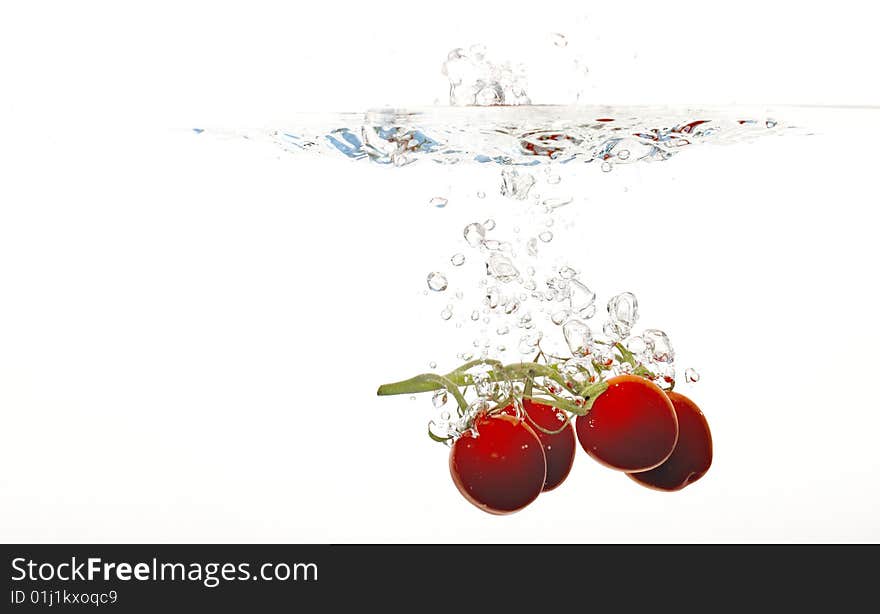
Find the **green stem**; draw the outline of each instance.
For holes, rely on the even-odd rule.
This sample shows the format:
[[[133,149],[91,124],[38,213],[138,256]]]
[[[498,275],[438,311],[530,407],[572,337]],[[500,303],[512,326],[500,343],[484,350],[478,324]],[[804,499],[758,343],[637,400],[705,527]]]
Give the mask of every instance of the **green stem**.
[[[445,386],[441,381],[433,378],[441,378],[457,386],[464,386],[472,383],[473,377],[463,371],[481,363],[493,364],[496,368],[486,374],[492,382],[511,379],[524,380],[530,376],[541,376],[549,378],[566,387],[566,381],[557,370],[549,366],[533,363],[513,363],[505,366],[497,361],[472,361],[451,372],[444,377],[434,374],[423,374],[402,381],[381,385],[376,392],[381,396],[422,393],[437,390]]]
[[[619,351],[619,357],[621,362],[627,362],[634,367],[638,366],[637,365],[634,354],[627,349],[621,342],[615,342],[614,347]]]
[[[567,382],[557,369],[547,365],[529,362],[531,363],[513,363],[504,367],[504,371],[510,375],[509,379],[524,379],[528,377],[540,376],[548,378],[554,381],[564,388],[567,388]]]
[[[551,398],[549,399],[535,396],[531,398],[537,402],[546,405],[577,415],[584,415],[587,413],[584,407],[576,404],[569,400],[549,392],[548,390],[544,392]]]
[[[526,363],[513,363],[506,366],[497,361],[472,361],[444,376],[430,373],[422,374],[402,381],[381,385],[377,391],[378,395],[383,396],[420,393],[434,391],[444,388],[455,397],[462,411],[466,410],[468,405],[459,387],[468,385],[473,382],[472,376],[463,371],[483,362],[491,364],[496,368],[487,374],[491,381],[517,380],[526,381],[525,396],[530,397],[532,393],[533,378],[537,376],[547,378],[557,383],[564,389],[568,389],[568,383],[558,370],[550,366],[532,362]],[[552,401],[541,401],[554,407],[582,416],[587,413],[596,397],[607,389],[607,382],[602,381],[591,384],[587,384],[577,392],[586,402],[582,405],[577,405],[569,400],[545,390],[546,394],[552,397]]]
[[[535,421],[530,419],[530,425],[536,428],[540,431],[548,435],[553,435],[563,432],[570,422],[570,416],[566,416],[566,419],[563,424],[559,429],[551,430],[544,428]],[[552,406],[558,409],[566,409],[564,408],[558,407],[547,400],[539,397],[525,397],[537,403]],[[525,413],[528,414],[528,410],[524,409]]]
[[[609,384],[604,380],[587,385],[579,390],[579,396],[583,397],[584,401],[582,408],[584,410],[584,414],[588,413],[597,397],[607,390]]]
[[[523,393],[524,397],[531,397],[534,383],[534,381],[531,371],[527,376],[525,380],[524,389]]]
[[[455,398],[462,412],[468,408],[468,404],[457,386],[464,385],[464,381],[457,381],[453,378],[431,373],[425,373],[403,381],[380,386],[376,393],[381,396],[405,394],[434,391],[444,388]]]
[[[451,436],[442,437],[435,434],[431,429],[430,424],[428,426],[428,434],[431,439],[440,443],[444,443],[454,438]]]
[[[407,394],[414,394],[439,390],[444,385],[432,379],[425,377],[436,375],[434,374],[423,374],[402,381],[380,385],[377,391],[377,395],[381,396],[385,396]],[[465,385],[464,375],[454,376],[450,373],[445,379],[459,386]]]

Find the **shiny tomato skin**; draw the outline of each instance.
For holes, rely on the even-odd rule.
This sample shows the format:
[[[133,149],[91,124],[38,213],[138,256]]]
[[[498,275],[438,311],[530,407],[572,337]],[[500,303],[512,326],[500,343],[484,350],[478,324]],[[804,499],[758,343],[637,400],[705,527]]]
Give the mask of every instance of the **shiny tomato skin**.
[[[613,469],[628,472],[637,472],[649,470],[660,465],[672,454],[678,435],[678,424],[673,404],[665,392],[655,384],[644,378],[632,375],[622,375],[608,379],[608,388],[596,398],[588,415],[577,417],[576,430],[579,442],[586,452],[600,463]]]
[[[574,430],[570,422],[565,422],[559,419],[560,411],[551,406],[528,399],[523,399],[523,406],[526,424],[533,430],[543,446],[546,459],[547,469],[543,491],[547,492],[556,488],[568,477],[574,461],[576,442]],[[515,415],[512,407],[507,407],[504,412],[511,415]],[[552,434],[545,433],[535,426],[536,425],[548,431],[560,431]]]
[[[541,442],[524,420],[508,415],[496,415],[477,419],[475,423],[477,434],[465,433],[453,444],[449,460],[450,471],[455,485],[466,499],[482,510],[494,514],[507,514],[520,510],[535,500],[541,492],[546,478],[546,460]]]
[[[666,461],[656,468],[643,472],[629,474],[632,479],[647,487],[664,491],[678,491],[701,478],[711,466],[713,454],[712,438],[708,423],[703,413],[693,401],[680,393],[669,392],[668,395],[672,402],[676,412],[679,428],[679,437],[672,454]]]

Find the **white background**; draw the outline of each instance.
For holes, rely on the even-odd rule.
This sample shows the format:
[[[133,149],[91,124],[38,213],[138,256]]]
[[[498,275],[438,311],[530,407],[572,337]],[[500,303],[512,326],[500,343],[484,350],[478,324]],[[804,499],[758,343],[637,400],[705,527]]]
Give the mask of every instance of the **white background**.
[[[374,398],[375,384],[423,370],[430,359],[449,365],[447,331],[419,293],[424,273],[448,254],[463,223],[504,212],[502,201],[489,198],[478,212],[461,187],[442,212],[423,206],[428,197],[460,180],[423,168],[391,169],[284,156],[257,144],[194,137],[191,127],[279,126],[294,112],[430,104],[446,95],[439,67],[449,48],[481,42],[511,57],[542,58],[549,32],[564,31],[589,59],[588,103],[723,103],[880,104],[874,10],[853,1],[822,10],[795,3],[736,2],[723,9],[702,2],[558,3],[538,12],[534,3],[363,3],[351,7],[273,3],[56,3],[5,3],[0,14],[0,535],[3,541],[479,541],[879,541],[880,507],[876,437],[880,422],[875,384],[878,311],[875,170],[876,115],[850,113],[844,126],[823,136],[689,152],[666,163],[601,175],[592,167],[577,187],[586,197],[570,238],[554,248],[576,250],[583,235],[583,261],[604,262],[591,275],[603,296],[629,288],[639,293],[644,322],[670,331],[681,359],[700,368],[704,379],[689,391],[709,416],[716,442],[716,464],[701,482],[674,496],[644,490],[579,454],[568,482],[517,515],[490,518],[464,502],[450,483],[444,449],[425,438],[426,402]],[[637,256],[610,257],[619,240],[653,250],[650,272]],[[470,170],[460,183],[495,191],[497,175]]]

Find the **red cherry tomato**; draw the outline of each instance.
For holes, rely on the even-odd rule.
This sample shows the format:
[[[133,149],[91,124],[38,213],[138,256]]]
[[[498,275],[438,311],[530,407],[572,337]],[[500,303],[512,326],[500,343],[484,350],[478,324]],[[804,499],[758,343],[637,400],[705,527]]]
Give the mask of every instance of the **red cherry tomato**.
[[[711,433],[705,416],[694,402],[684,395],[669,391],[668,395],[672,402],[677,416],[679,431],[679,436],[674,450],[669,458],[659,466],[648,471],[630,474],[631,478],[644,485],[658,490],[669,491],[679,490],[701,478],[711,466],[713,453]]]
[[[576,423],[577,436],[584,450],[597,461],[613,469],[630,472],[646,471],[663,463],[672,454],[678,435],[678,427],[674,407],[668,396],[656,385],[644,378],[632,375],[623,375],[608,379],[608,389],[598,396],[588,414],[577,418]]]
[[[561,484],[569,474],[573,464],[575,453],[575,436],[573,426],[564,418],[560,420],[560,411],[551,406],[533,401],[529,399],[523,399],[526,423],[534,432],[543,445],[547,467],[543,492],[552,490]],[[506,414],[515,415],[513,407],[509,407],[504,410]],[[539,427],[552,432],[553,434],[544,433]]]
[[[484,511],[495,514],[505,514],[518,511],[536,499],[544,485],[546,474],[546,461],[541,442],[530,427],[522,420],[510,415],[497,415],[479,418],[474,422],[478,434],[465,433],[454,443],[450,455],[450,469],[454,483],[465,498]]]

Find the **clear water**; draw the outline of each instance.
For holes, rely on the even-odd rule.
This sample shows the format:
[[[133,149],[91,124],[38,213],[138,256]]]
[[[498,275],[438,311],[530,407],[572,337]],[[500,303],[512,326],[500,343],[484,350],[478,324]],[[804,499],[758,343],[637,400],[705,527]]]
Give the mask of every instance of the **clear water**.
[[[499,11],[471,3],[460,10],[439,7],[437,28],[421,28],[412,10],[367,5],[322,29],[256,12],[152,11],[121,22],[71,6],[70,19],[25,14],[1,41],[11,50],[0,117],[0,390],[3,529],[11,542],[427,542],[880,541],[880,456],[876,454],[880,415],[874,370],[880,345],[877,219],[877,150],[880,109],[772,106],[778,101],[877,99],[865,60],[873,58],[869,24],[847,12],[727,11],[722,23],[655,3],[621,16],[611,5],[585,23],[535,5]],[[701,405],[713,429],[716,456],[708,476],[675,496],[647,491],[579,453],[567,482],[515,516],[491,518],[464,502],[450,480],[447,449],[427,439],[428,421],[450,421],[456,412],[448,392],[378,398],[377,385],[427,371],[445,373],[484,351],[518,361],[541,331],[540,347],[573,355],[606,334],[609,301],[619,319],[634,320],[627,347],[642,355],[663,330],[672,346],[676,386]],[[492,34],[530,64],[530,75],[477,47],[445,55],[449,35],[462,44]],[[580,293],[579,305],[546,300],[547,279]],[[767,106],[703,108],[701,99],[759,101],[765,91]],[[599,106],[612,98],[634,102],[678,99],[692,106]],[[436,107],[369,110],[369,105],[436,100]],[[299,113],[295,100],[318,101],[301,108],[347,110],[352,113]],[[832,30],[849,35],[850,45],[823,44]],[[247,127],[239,117],[279,119]],[[541,32],[559,28],[569,39]]]
[[[70,138],[10,153],[5,162],[20,198],[3,209],[2,357],[7,378],[0,390],[13,436],[3,451],[11,463],[51,448],[42,469],[28,465],[7,477],[15,491],[55,475],[44,493],[46,514],[83,510],[82,519],[109,508],[101,523],[122,541],[132,534],[129,512],[162,519],[137,530],[158,542],[178,529],[205,539],[223,539],[200,522],[206,511],[256,540],[275,541],[757,541],[875,539],[880,414],[872,372],[880,337],[872,318],[880,309],[874,269],[880,258],[876,219],[876,143],[880,141],[880,111],[875,109],[527,107],[512,108],[442,108],[400,113],[398,135],[417,129],[438,143],[454,142],[458,164],[440,164],[447,154],[408,148],[402,166],[343,154],[324,137],[345,126],[356,135],[371,114],[293,115],[284,122],[254,130],[130,136],[113,148]],[[594,315],[580,314],[593,339],[602,338],[611,298],[631,291],[638,301],[632,352],[650,329],[665,332],[673,348],[676,386],[698,402],[710,421],[717,453],[710,474],[676,496],[650,492],[579,455],[567,483],[509,519],[487,517],[462,500],[449,478],[446,448],[427,439],[427,423],[454,418],[449,394],[376,397],[377,385],[427,371],[445,373],[485,350],[513,362],[541,331],[541,346],[573,354],[585,337],[554,302],[536,300],[528,283],[548,292],[547,277],[579,280],[596,295]],[[597,158],[625,117],[633,133],[650,134],[708,118],[725,128],[666,156]],[[568,162],[522,147],[523,134],[556,132],[596,136],[575,145]],[[515,290],[520,307],[510,313],[484,303],[492,285]],[[500,283],[508,268],[501,260],[487,276],[487,257],[508,242],[519,278]],[[114,489],[74,464],[58,467],[58,457],[79,458],[113,476]],[[317,136],[314,151],[281,146],[280,132]],[[17,521],[28,535],[45,535],[45,515],[28,520],[22,504]]]
[[[382,317],[391,317],[381,342],[389,353],[408,358],[375,374],[374,385],[426,371],[446,372],[475,359],[508,362],[542,360],[588,380],[645,369],[660,386],[687,390],[706,378],[726,387],[753,378],[752,357],[766,370],[758,340],[789,335],[786,315],[761,317],[762,298],[741,277],[759,278],[764,272],[754,267],[774,262],[769,253],[755,261],[753,234],[767,231],[748,222],[749,202],[719,207],[717,185],[729,182],[743,161],[791,169],[799,164],[793,151],[827,149],[822,144],[880,114],[876,109],[836,109],[797,107],[684,107],[532,106],[522,93],[513,106],[494,106],[513,85],[486,86],[480,78],[471,93],[488,86],[501,93],[485,105],[324,115],[298,114],[284,127],[245,131],[237,135],[279,147],[293,164],[304,159],[392,168],[368,181],[405,186],[415,203],[395,221],[391,236],[373,235],[379,242],[394,239],[401,226],[412,224],[418,250],[383,273],[396,279],[393,304]],[[720,280],[705,269],[705,257],[681,247],[719,238],[715,220],[735,215],[745,232],[718,261],[720,267],[743,262],[743,271],[728,270]],[[716,365],[718,347],[692,347],[705,333],[705,318],[723,320],[727,329],[742,316],[759,318],[737,337],[750,340],[733,350],[734,362]],[[420,400],[433,434],[457,437],[470,414],[450,415],[447,392],[438,391]],[[473,412],[505,396],[492,387],[477,395],[475,385],[468,398]],[[708,294],[718,282],[729,295],[723,304],[707,306]],[[788,220],[807,223],[815,205],[809,204]],[[801,187],[789,180],[785,198],[798,200]],[[631,352],[627,361],[612,349],[616,343]],[[686,300],[672,302],[666,292],[672,288]],[[451,87],[450,102],[461,102],[461,92]],[[803,239],[785,236],[786,250]],[[410,270],[415,262],[424,266],[420,276]],[[794,261],[808,261],[816,252],[812,250]],[[782,225],[774,232],[791,233],[794,228]],[[834,285],[814,279],[816,289]],[[687,324],[682,313],[702,324]],[[706,199],[696,211],[694,198]],[[729,350],[732,339],[718,341]],[[759,219],[777,216],[761,211]],[[802,302],[792,297],[790,307]]]
[[[300,115],[288,125],[266,130],[241,132],[249,138],[272,139],[287,151],[334,155],[381,164],[403,166],[424,160],[451,165],[468,162],[531,166],[554,162],[559,164],[595,162],[607,171],[614,166],[667,159],[687,147],[704,143],[729,144],[751,140],[758,137],[809,133],[807,128],[791,120],[779,122],[779,110],[747,108],[695,108],[521,105],[517,106],[440,107],[412,110],[379,109],[364,113]]]
[[[475,359],[508,362],[538,360],[555,365],[575,378],[574,385],[633,371],[645,373],[664,388],[691,386],[700,381],[699,358],[685,350],[686,362],[677,364],[673,340],[649,313],[640,323],[639,288],[650,281],[637,277],[615,278],[613,270],[629,257],[638,263],[648,257],[656,268],[664,262],[662,250],[673,235],[666,223],[649,222],[646,229],[623,209],[616,222],[596,230],[589,219],[602,217],[591,202],[612,186],[627,195],[633,175],[614,180],[608,176],[680,156],[700,156],[702,146],[732,146],[788,136],[798,142],[817,136],[811,122],[836,111],[802,109],[531,106],[518,84],[510,85],[510,73],[487,66],[496,80],[486,86],[483,73],[468,90],[467,102],[480,99],[479,91],[488,86],[498,93],[488,105],[296,117],[289,128],[251,132],[247,138],[272,142],[294,156],[319,156],[385,166],[440,165],[450,182],[438,196],[429,191],[415,195],[429,211],[451,209],[449,216],[495,204],[494,217],[473,217],[457,232],[434,232],[424,239],[449,253],[427,265],[422,293],[426,300],[416,310],[431,318],[422,327],[445,331],[444,345],[436,345],[431,353],[446,370]],[[430,399],[442,413],[431,418],[431,430],[441,438],[457,436],[473,411],[485,409],[487,402],[508,402],[510,390],[501,395],[495,387],[480,395],[471,387],[468,412],[449,418],[443,390]],[[586,399],[554,389],[551,382],[544,398],[576,411],[570,402],[583,404]],[[463,81],[451,86],[450,102],[461,102]],[[409,354],[418,349],[404,338],[395,350]],[[509,100],[511,91],[519,92],[515,106],[495,106],[494,102]],[[474,169],[481,167],[480,179],[464,190]],[[630,239],[645,231],[656,236],[641,242]],[[422,371],[424,360],[410,366],[412,374]],[[608,288],[596,285],[596,278],[607,278]],[[605,263],[602,252],[615,255]]]
[[[442,69],[449,82],[449,106],[333,114],[298,114],[279,124],[237,134],[270,149],[295,180],[303,271],[318,268],[306,293],[320,301],[302,320],[306,352],[295,371],[317,374],[299,400],[343,418],[337,439],[346,457],[360,460],[335,482],[345,486],[340,508],[355,496],[375,506],[374,519],[391,509],[427,520],[422,532],[397,534],[392,539],[510,541],[512,525],[519,541],[653,541],[672,534],[685,541],[877,538],[871,507],[880,497],[874,477],[880,466],[872,451],[880,414],[869,369],[880,340],[869,316],[880,309],[880,294],[870,280],[880,259],[874,211],[873,169],[880,117],[878,108],[589,106],[582,103],[587,69],[579,57],[567,63],[572,105],[534,106],[522,67],[492,62],[480,46],[451,51]],[[517,382],[493,381],[488,363],[472,365],[462,399],[454,389],[376,398],[376,386],[427,371],[445,374],[473,360],[556,364],[576,385],[604,375],[645,370],[661,385],[684,391],[702,407],[712,428],[716,454],[710,473],[685,492],[663,499],[579,457],[569,481],[508,524],[472,516],[449,482],[445,451],[423,435],[448,442],[468,427],[471,415],[520,394]],[[564,411],[577,412],[578,393],[561,389],[545,378],[534,387]],[[295,417],[320,432],[324,420]],[[565,50],[569,42],[559,34],[552,45]],[[343,513],[332,534],[346,533]],[[577,520],[564,531],[560,518]]]

